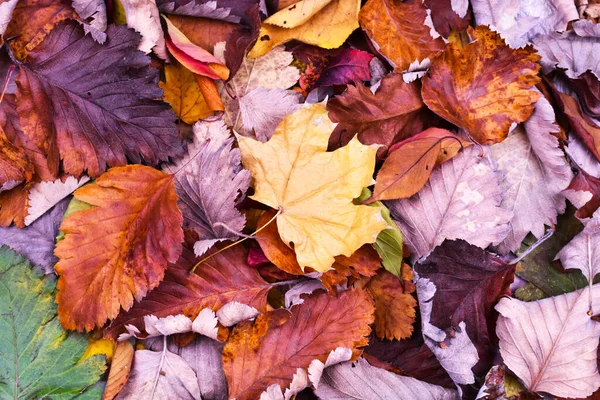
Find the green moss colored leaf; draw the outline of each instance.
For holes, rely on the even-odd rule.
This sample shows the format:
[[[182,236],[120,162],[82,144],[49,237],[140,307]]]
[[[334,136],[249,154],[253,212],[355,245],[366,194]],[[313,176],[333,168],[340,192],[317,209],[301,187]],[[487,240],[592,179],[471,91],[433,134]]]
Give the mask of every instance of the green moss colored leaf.
[[[63,220],[67,218],[75,212],[89,209],[94,207],[88,203],[84,202],[73,197],[68,206],[67,210],[63,216]],[[64,233],[60,230],[56,240],[57,243],[64,239]]]
[[[4,245],[0,250],[0,399],[32,399],[37,398],[66,400],[74,398],[82,393],[85,389],[98,381],[106,366],[104,356],[97,356],[78,362],[87,345],[87,338],[83,335],[64,331],[59,323],[54,302],[55,280],[50,276],[44,277],[42,272],[32,268],[28,261]]]

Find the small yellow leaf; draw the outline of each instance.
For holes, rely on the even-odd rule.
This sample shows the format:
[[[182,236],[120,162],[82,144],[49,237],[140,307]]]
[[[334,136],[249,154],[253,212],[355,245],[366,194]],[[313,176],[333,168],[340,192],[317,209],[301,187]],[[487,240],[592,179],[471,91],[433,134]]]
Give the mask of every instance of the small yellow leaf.
[[[238,137],[243,164],[253,174],[255,193],[252,199],[280,210],[277,220],[278,230],[283,241],[289,246],[293,244],[298,262],[302,268],[309,267],[321,272],[329,270],[338,255],[350,256],[365,243],[373,243],[380,231],[387,226],[381,214],[381,208],[353,204],[352,200],[360,195],[363,188],[372,184],[375,162],[376,148],[363,145],[355,138],[346,146],[332,152],[327,152],[328,139],[335,125],[328,118],[325,105],[317,104],[287,116],[277,128],[272,138],[266,143],[243,137]]]
[[[85,351],[80,360],[81,361],[87,359],[96,355],[105,355],[108,362],[112,360],[115,348],[115,343],[111,340],[103,338],[96,339],[88,338],[88,345]]]
[[[184,122],[191,125],[199,120],[212,115],[212,111],[208,106],[195,79],[194,74],[180,64],[169,64],[165,65],[165,82],[160,82],[159,85],[164,91],[164,100],[170,104],[174,113]]]
[[[254,58],[260,57],[276,46],[286,43],[292,40],[297,40],[309,44],[329,49],[340,47],[354,30],[359,27],[358,16],[361,0],[333,0],[304,22],[292,28],[285,28],[269,23],[267,19],[261,27],[258,39],[248,56]],[[284,19],[279,17],[280,13],[289,13],[291,8],[301,4],[297,3],[273,15],[269,20],[274,21],[278,24],[283,24]],[[301,21],[307,19],[299,14],[297,18]],[[317,0],[313,0],[309,3],[316,7]],[[306,0],[301,3],[307,3]]]

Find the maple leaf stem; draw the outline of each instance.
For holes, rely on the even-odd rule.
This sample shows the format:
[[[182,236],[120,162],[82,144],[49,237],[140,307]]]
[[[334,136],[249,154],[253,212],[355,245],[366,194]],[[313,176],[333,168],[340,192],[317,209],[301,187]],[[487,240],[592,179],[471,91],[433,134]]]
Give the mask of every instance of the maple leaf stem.
[[[249,238],[252,238],[263,229],[275,220],[277,216],[281,214],[282,210],[280,207],[277,212],[269,221],[254,232],[249,235],[244,235],[244,237],[236,242],[232,243],[202,259],[195,264],[190,271],[190,274],[194,273],[195,269],[201,264],[205,261],[222,252],[244,241]]]

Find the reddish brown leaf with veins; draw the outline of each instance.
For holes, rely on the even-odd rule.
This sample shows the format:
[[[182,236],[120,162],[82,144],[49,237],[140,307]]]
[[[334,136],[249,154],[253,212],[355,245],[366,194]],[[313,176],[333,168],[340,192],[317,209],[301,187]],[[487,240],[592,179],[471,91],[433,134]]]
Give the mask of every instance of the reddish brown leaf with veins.
[[[189,273],[199,259],[195,256],[192,247],[195,240],[191,239],[190,246],[184,246],[183,253],[177,262],[168,266],[164,279],[161,284],[127,312],[122,312],[105,331],[105,336],[116,338],[123,331],[126,324],[133,324],[141,330],[145,327],[143,317],[147,315],[154,315],[160,318],[171,315],[184,314],[194,319],[203,308],[210,308],[216,311],[225,304],[234,301],[252,306],[262,312],[266,311],[266,296],[271,286],[261,278],[257,271],[248,265],[246,259],[246,252],[242,246],[235,246],[216,255],[198,265],[194,273]]]
[[[427,10],[420,0],[409,0],[405,1],[395,0],[369,0],[362,8],[359,15],[359,22],[361,27],[376,45],[379,52],[387,58],[398,72],[406,71],[411,63],[417,60],[421,61],[444,49],[444,41],[440,38],[434,39],[430,33],[430,27],[425,25],[425,20],[427,16]]]
[[[367,202],[411,197],[419,191],[427,182],[434,168],[444,162],[453,157],[464,147],[469,147],[470,143],[444,129],[430,128],[393,146],[378,173],[373,195]]]
[[[27,215],[28,204],[29,186],[28,184],[22,184],[8,191],[0,192],[0,226],[5,227],[9,226],[14,222],[17,227],[23,228],[25,225],[24,220]]]
[[[108,319],[114,319],[122,308],[126,310],[131,308],[135,299],[139,301],[162,280],[168,262],[176,262],[182,250],[183,232],[181,227],[183,220],[178,207],[172,176],[147,166],[132,165],[110,169],[93,183],[75,191],[75,198],[96,207],[74,213],[64,220],[60,228],[66,237],[56,245],[55,253],[59,260],[54,269],[59,275],[57,301],[60,320],[65,329],[89,330],[103,326]]]
[[[374,299],[375,303],[375,330],[377,335],[380,339],[399,340],[409,338],[412,334],[416,313],[415,308],[417,304],[415,299],[411,294],[416,290],[412,281],[412,271],[408,265],[403,264],[403,281],[389,272],[381,269],[368,283],[366,288]]]
[[[298,368],[307,368],[312,361],[317,359],[324,363],[330,352],[338,347],[344,347],[352,349],[366,345],[370,331],[369,325],[373,322],[373,305],[370,297],[364,290],[354,289],[333,297],[322,291],[306,297],[304,303],[292,308],[289,320],[287,311],[279,310],[257,318],[255,323],[243,322],[234,329],[223,351],[223,366],[227,377],[230,397],[240,400],[249,399],[257,399],[268,386],[278,383],[283,389],[289,385]]]
[[[432,58],[429,72],[422,80],[423,85],[422,90],[423,101],[434,112],[448,121],[464,129],[478,142],[484,144],[493,144],[505,139],[512,123],[519,123],[528,119],[540,94],[529,89],[541,80],[537,75],[541,66],[536,62],[540,59],[531,46],[518,49],[511,49],[500,36],[485,26],[479,26],[475,29],[468,29],[473,41],[463,48],[453,43],[448,44],[445,51]]]
[[[27,182],[31,180],[34,172],[33,167],[29,161],[24,151],[20,148],[12,144],[8,139],[2,128],[0,128],[0,192],[14,188],[22,182]]]

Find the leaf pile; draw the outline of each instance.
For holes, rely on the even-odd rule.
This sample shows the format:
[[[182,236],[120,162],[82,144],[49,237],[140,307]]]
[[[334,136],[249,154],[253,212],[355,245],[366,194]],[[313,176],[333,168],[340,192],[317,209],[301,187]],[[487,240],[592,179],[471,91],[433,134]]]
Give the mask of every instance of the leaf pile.
[[[600,395],[599,352],[600,260],[600,2],[568,0],[4,0],[0,10],[0,397],[26,399],[404,399],[597,399]]]

